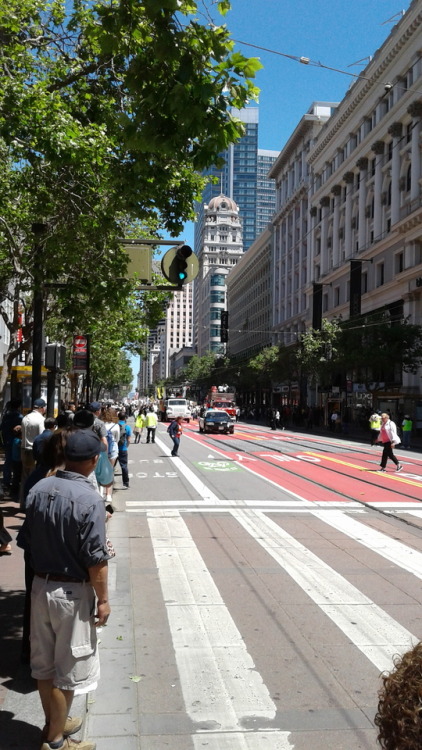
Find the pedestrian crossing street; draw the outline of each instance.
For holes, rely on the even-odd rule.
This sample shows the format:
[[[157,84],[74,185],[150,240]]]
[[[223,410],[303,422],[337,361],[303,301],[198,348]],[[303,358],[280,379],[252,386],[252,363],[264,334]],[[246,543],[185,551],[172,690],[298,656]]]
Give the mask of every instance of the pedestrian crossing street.
[[[135,521],[134,511],[147,524],[185,709],[193,726],[203,728],[191,734],[194,750],[204,748],[204,732],[207,750],[288,750],[292,748],[319,747],[319,743],[307,745],[297,727],[285,728],[290,715],[294,725],[310,719],[298,703],[295,713],[284,717],[279,702],[274,699],[274,667],[259,669],[255,660],[267,665],[261,651],[282,666],[292,648],[287,631],[293,627],[297,651],[285,690],[296,692],[297,673],[301,674],[304,707],[312,695],[313,672],[318,664],[320,683],[313,710],[327,726],[317,729],[322,738],[335,729],[350,733],[346,750],[376,746],[372,720],[376,706],[380,672],[391,669],[394,656],[409,649],[421,637],[420,616],[422,565],[422,536],[419,529],[362,508],[358,503],[342,503],[340,507],[282,502],[269,508],[264,500],[253,507],[176,502],[146,503],[132,501],[126,504],[130,520]],[[260,607],[262,597],[272,604],[279,624],[279,649],[274,655],[264,633],[258,647],[236,603],[236,588],[228,598],[224,590],[231,575],[237,580],[240,564],[253,571],[264,569],[265,575],[252,575],[246,608]],[[352,693],[354,707],[359,705],[359,675],[365,678],[359,732],[367,733],[369,744],[358,744],[349,710]],[[338,698],[335,718],[327,713],[333,675],[336,671]],[[221,555],[233,561],[224,578],[214,574]],[[399,507],[401,516],[417,512],[410,502],[408,508]],[[301,653],[307,651],[308,663],[298,666],[297,659],[307,661]],[[331,642],[334,650],[330,655],[326,649]]]

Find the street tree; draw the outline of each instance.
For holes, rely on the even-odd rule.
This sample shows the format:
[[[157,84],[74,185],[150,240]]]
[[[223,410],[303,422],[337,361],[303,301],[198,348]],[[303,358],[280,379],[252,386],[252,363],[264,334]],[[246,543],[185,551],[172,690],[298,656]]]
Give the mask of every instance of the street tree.
[[[30,348],[34,293],[43,296],[46,310],[45,282],[66,283],[68,299],[81,288],[92,290],[85,305],[98,312],[98,287],[118,303],[126,261],[118,240],[126,223],[135,220],[155,221],[155,227],[177,235],[192,212],[193,201],[204,184],[197,171],[218,161],[218,154],[242,134],[242,125],[231,113],[231,107],[240,108],[257,95],[252,79],[260,63],[235,51],[226,26],[199,22],[195,0],[138,0],[85,2],[81,0],[11,0],[0,9],[0,300],[0,313],[10,329],[11,340],[0,380],[0,397],[14,357]],[[18,325],[19,306],[24,308],[24,326]],[[218,5],[224,13],[230,5],[226,0]]]
[[[333,368],[333,364],[336,360],[338,348],[338,340],[341,333],[340,322],[336,319],[330,320],[323,318],[322,321],[321,329],[310,328],[301,334],[300,341],[295,350],[295,356],[298,372],[301,378],[305,378],[312,382],[320,384],[331,383]]]
[[[194,355],[190,360],[184,369],[183,374],[183,379],[192,384],[205,387],[213,384],[213,380],[216,362],[215,353],[209,352],[202,356]]]
[[[416,373],[422,362],[422,326],[410,323],[409,318],[403,319],[401,315],[396,316],[387,309],[364,315],[341,324],[341,333],[339,337],[336,364],[337,369],[344,373],[348,373],[352,380],[367,384],[381,382],[395,384],[401,381],[402,372]]]

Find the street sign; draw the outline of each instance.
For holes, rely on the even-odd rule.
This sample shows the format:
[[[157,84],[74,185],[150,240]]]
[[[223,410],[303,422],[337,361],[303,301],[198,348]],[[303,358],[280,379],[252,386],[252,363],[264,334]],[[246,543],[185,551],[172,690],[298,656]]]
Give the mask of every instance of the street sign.
[[[81,335],[74,336],[74,338],[73,343],[74,351],[81,352],[86,350],[87,346],[87,341],[86,337]]]
[[[131,279],[135,277],[141,282],[147,283],[151,283],[152,277],[152,259],[153,251],[151,245],[146,244],[142,245],[138,243],[131,245],[128,244],[123,247],[128,256],[127,277]]]
[[[74,372],[81,373],[86,373],[88,369],[88,359],[89,355],[88,348],[88,340],[86,336],[82,335],[75,335],[73,338],[73,360],[72,362],[73,366],[72,368]]]

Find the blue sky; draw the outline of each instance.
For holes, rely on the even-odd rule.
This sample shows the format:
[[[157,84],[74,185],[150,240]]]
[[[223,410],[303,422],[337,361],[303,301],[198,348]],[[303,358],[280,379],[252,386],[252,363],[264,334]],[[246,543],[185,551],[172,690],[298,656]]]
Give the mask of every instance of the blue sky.
[[[232,0],[232,11],[226,15],[225,20],[233,38],[289,55],[307,57],[316,62],[359,75],[367,63],[365,59],[374,54],[386,39],[395,23],[400,19],[402,10],[407,10],[411,3],[398,0],[355,0],[351,3],[344,0]],[[349,76],[298,62],[244,45],[237,45],[245,55],[259,57],[264,67],[257,75],[256,82],[261,91],[259,104],[260,114],[259,134],[260,148],[280,150],[313,100],[338,101],[342,99],[353,79]],[[361,59],[365,62],[356,65]]]
[[[282,54],[309,58],[314,62],[356,74],[360,73],[400,19],[403,10],[407,10],[411,2],[406,0],[381,0],[278,0],[232,0],[232,10],[222,19],[213,7],[212,14],[216,24],[226,23],[233,39],[273,50]],[[281,150],[299,121],[313,101],[341,101],[353,79],[347,75],[311,65],[304,65],[282,56],[253,48],[244,44],[235,44],[246,56],[259,58],[264,67],[256,76],[256,85],[260,88],[259,109],[259,148]],[[187,224],[181,239],[193,245],[193,225]],[[138,362],[134,362],[134,373],[138,367]]]

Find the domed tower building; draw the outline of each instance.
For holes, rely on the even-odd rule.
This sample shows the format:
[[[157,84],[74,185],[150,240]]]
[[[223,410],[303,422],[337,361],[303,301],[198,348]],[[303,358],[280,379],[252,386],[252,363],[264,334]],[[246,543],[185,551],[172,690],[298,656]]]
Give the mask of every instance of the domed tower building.
[[[224,354],[227,346],[221,342],[221,312],[227,309],[227,299],[226,278],[243,254],[242,228],[237,203],[221,193],[210,200],[209,204],[204,206],[204,220],[201,241],[198,254],[199,272],[194,284],[194,339],[196,352],[200,357],[210,351],[216,354]]]

